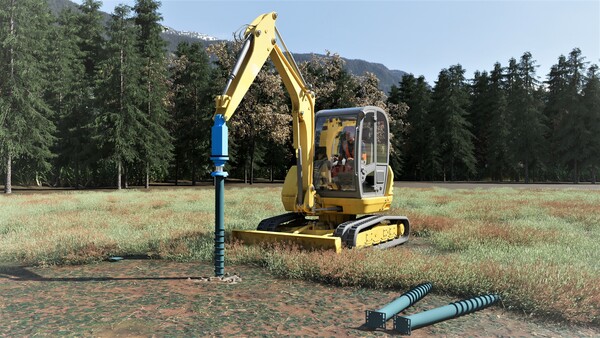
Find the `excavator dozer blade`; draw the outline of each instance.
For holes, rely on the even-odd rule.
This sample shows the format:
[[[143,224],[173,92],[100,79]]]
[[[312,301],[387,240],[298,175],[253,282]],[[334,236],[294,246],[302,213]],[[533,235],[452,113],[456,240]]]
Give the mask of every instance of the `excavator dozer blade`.
[[[340,237],[314,235],[289,233],[283,232],[251,230],[232,230],[232,235],[233,239],[239,240],[246,244],[264,244],[287,243],[299,246],[306,249],[329,250],[333,250],[337,253],[342,252],[342,243]]]

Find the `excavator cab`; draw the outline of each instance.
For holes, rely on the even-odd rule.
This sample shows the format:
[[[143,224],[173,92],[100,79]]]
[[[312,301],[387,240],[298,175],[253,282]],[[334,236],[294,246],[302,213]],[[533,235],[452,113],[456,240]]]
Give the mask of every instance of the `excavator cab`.
[[[317,194],[322,197],[341,198],[355,198],[359,199],[368,197],[383,196],[388,178],[389,123],[387,115],[384,111],[377,107],[363,107],[327,110],[319,111],[315,117],[315,133],[314,176],[313,180]]]
[[[380,108],[372,106],[325,110],[315,113],[315,126],[312,169],[312,179],[315,195],[315,203],[310,213],[305,214],[293,212],[268,218],[261,221],[256,230],[233,230],[233,237],[248,243],[290,242],[306,248],[332,249],[339,253],[342,248],[378,247],[385,248],[396,246],[406,242],[409,235],[409,223],[407,217],[382,214],[378,214],[390,209],[393,193],[393,174],[388,164],[389,158],[389,120],[387,114]],[[294,201],[294,195],[286,199],[286,191],[293,191],[293,178],[297,174],[294,166],[288,175],[282,194],[283,201]],[[289,203],[285,206],[291,211],[293,206]]]

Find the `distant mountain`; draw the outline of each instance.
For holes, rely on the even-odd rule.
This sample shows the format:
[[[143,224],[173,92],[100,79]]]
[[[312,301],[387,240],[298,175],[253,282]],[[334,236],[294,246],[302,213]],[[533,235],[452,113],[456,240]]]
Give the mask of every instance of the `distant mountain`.
[[[190,43],[199,42],[205,45],[205,46],[216,42],[223,41],[214,37],[204,34],[195,32],[183,31],[179,31],[167,26],[163,26],[163,31],[161,34],[162,38],[167,42],[167,47],[170,52],[174,52],[176,49],[178,44],[182,42],[186,42]]]
[[[170,27],[164,26],[164,29],[163,34],[166,35],[171,35],[193,39],[205,41],[217,41],[218,39],[214,37],[204,34],[195,32],[185,31],[179,31],[174,29]]]
[[[212,43],[219,41],[218,39],[205,34],[195,32],[183,31],[179,31],[173,28],[164,25],[161,35],[167,43],[167,49],[171,52],[175,51],[177,46],[181,42],[187,42],[191,43],[196,42],[200,42],[206,45]],[[54,14],[57,14],[64,9],[69,9],[77,10],[78,6],[77,4],[69,0],[46,0],[48,3],[51,10]],[[104,21],[107,22],[111,19],[111,14],[103,12],[102,13]]]
[[[68,8],[72,9],[76,9],[77,8],[77,4],[67,0],[47,0],[47,2],[51,10],[54,14],[56,14],[63,10]]]
[[[345,62],[345,67],[350,73],[358,76],[362,76],[367,72],[373,73],[380,81],[380,89],[389,94],[392,85],[398,85],[403,76],[408,73],[398,70],[391,70],[382,64],[378,63],[374,63],[358,59],[348,59],[341,57]],[[310,60],[314,55],[323,56],[323,55],[313,53],[309,54],[304,53],[300,54],[294,53],[295,60],[299,63]]]
[[[346,69],[354,75],[361,76],[368,72],[374,73],[380,81],[380,89],[389,94],[392,85],[397,85],[406,72],[398,70],[391,70],[382,64],[355,59],[347,59],[342,57],[346,63]],[[222,40],[201,33],[185,31],[179,31],[173,28],[165,26],[161,35],[167,43],[167,47],[170,52],[174,51],[180,42],[186,42],[190,43],[199,42],[205,45],[208,45]],[[78,5],[70,0],[46,0],[48,3],[52,12],[56,14],[66,8],[77,9]],[[294,53],[294,57],[298,63],[308,61],[314,54]],[[103,12],[105,21],[110,20],[110,14]],[[323,56],[320,53],[315,55]]]

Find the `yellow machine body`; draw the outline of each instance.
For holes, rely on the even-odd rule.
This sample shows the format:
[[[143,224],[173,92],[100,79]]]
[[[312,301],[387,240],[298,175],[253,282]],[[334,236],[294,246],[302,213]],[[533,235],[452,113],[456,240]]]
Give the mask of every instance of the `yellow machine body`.
[[[326,110],[316,113],[314,92],[310,91],[289,51],[284,52],[279,45],[285,46],[275,26],[277,15],[273,12],[260,15],[246,28],[244,45],[223,94],[216,98],[216,115],[221,114],[227,121],[234,113],[245,94],[268,58],[272,60],[292,101],[293,133],[293,143],[297,164],[289,169],[282,190],[283,208],[291,213],[273,217],[262,221],[256,230],[232,230],[233,238],[249,244],[287,242],[313,249],[331,249],[339,252],[343,246],[359,247],[400,244],[408,239],[408,219],[399,216],[387,217],[376,214],[390,209],[393,196],[393,174],[389,164],[389,120],[386,113],[378,107],[371,106]]]

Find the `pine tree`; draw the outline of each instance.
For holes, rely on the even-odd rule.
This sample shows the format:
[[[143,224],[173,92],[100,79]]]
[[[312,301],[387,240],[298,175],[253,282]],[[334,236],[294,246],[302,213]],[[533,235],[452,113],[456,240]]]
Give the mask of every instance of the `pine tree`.
[[[587,149],[590,145],[585,142],[588,125],[586,125],[585,110],[581,102],[581,94],[583,89],[585,66],[584,59],[581,55],[581,51],[576,48],[570,53],[565,65],[555,65],[553,68],[559,69],[566,65],[564,70],[562,87],[558,89],[554,98],[556,106],[554,107],[555,113],[554,117],[556,122],[554,133],[554,144],[560,161],[571,169],[573,182],[578,183],[580,180],[581,165],[585,160]],[[561,79],[550,79],[552,83]]]
[[[469,100],[467,87],[464,76],[464,70],[460,64],[441,71],[433,91],[431,109],[437,135],[439,139],[439,150],[442,160],[444,181],[450,175],[451,180],[457,179],[457,171],[463,173],[460,178],[468,178],[476,172],[476,160],[474,156],[473,135],[470,130],[471,124],[467,121]]]
[[[79,27],[77,34],[79,38],[78,43],[80,49],[82,53],[82,59],[85,69],[86,78],[89,87],[93,88],[93,83],[96,77],[96,73],[98,69],[98,63],[102,61],[103,57],[103,51],[105,46],[104,33],[105,29],[102,20],[102,14],[100,10],[102,2],[98,0],[84,0],[79,7],[80,14],[77,18],[78,27]]]
[[[568,68],[566,56],[562,55],[558,59],[558,63],[552,66],[546,82],[547,86],[547,98],[544,112],[551,132],[555,131],[559,126],[559,117],[566,104],[566,100],[565,96],[567,85],[567,78]],[[551,133],[548,137],[552,138],[554,137]]]
[[[139,109],[144,91],[140,85],[141,61],[135,45],[136,41],[137,30],[130,16],[131,7],[121,5],[115,8],[108,30],[107,58],[100,65],[100,84],[98,88],[99,102],[104,102],[95,124],[95,138],[101,147],[103,159],[117,166],[117,188],[122,189],[123,169],[125,165],[131,164],[140,159],[139,149],[136,145],[147,123],[147,116]]]
[[[405,121],[404,152],[404,177],[414,180],[418,180],[433,179],[440,169],[440,162],[437,142],[438,142],[432,122],[430,110],[431,104],[431,91],[423,76],[416,78],[411,74],[403,76],[398,88],[394,86],[390,95],[388,104],[401,102],[406,104],[408,109],[406,113]],[[396,164],[392,161],[393,169]]]
[[[73,183],[78,187],[80,183],[80,165],[86,161],[85,155],[88,151],[84,144],[89,143],[86,127],[87,121],[82,120],[83,104],[86,100],[85,82],[84,78],[85,74],[84,64],[81,62],[82,54],[78,46],[77,26],[75,13],[70,10],[65,10],[60,15],[57,23],[51,31],[51,41],[53,41],[49,55],[52,61],[49,70],[50,81],[53,85],[48,87],[47,101],[54,111],[59,141],[55,148],[57,158],[54,163],[58,184]]]
[[[56,128],[51,120],[51,110],[44,100],[44,90],[46,86],[48,38],[47,34],[51,28],[51,16],[46,3],[33,0],[0,0],[0,58],[0,157],[5,165],[6,178],[4,191],[9,195],[12,191],[13,170],[19,173],[23,181],[31,181],[34,177],[39,184],[39,177],[50,169],[49,161],[53,156],[50,149],[56,139],[52,136]]]
[[[403,95],[406,90],[412,92],[412,87],[415,79],[413,74],[405,74],[397,85],[392,85],[387,101],[387,107],[403,107],[404,114],[400,116],[393,116],[390,128],[390,132],[392,136],[390,140],[391,147],[390,152],[390,165],[393,171],[395,180],[405,176],[410,176],[413,172],[413,167],[409,157],[413,154],[409,150],[409,146],[413,140],[408,136],[409,131],[412,126],[407,121],[410,108],[406,101],[406,97]],[[396,128],[395,124],[398,119],[401,123],[401,128]],[[390,116],[393,114],[395,109],[391,109]]]
[[[510,168],[511,155],[508,142],[510,133],[509,130],[510,126],[507,114],[507,104],[503,76],[503,69],[500,63],[496,63],[493,70],[490,72],[489,81],[488,95],[490,113],[489,114],[489,122],[485,131],[487,142],[487,149],[485,153],[486,162],[488,166],[487,170],[492,180],[501,181],[507,176]]]
[[[76,186],[86,181],[97,181],[99,176],[104,173],[100,168],[99,163],[102,163],[100,156],[99,145],[89,136],[93,134],[95,121],[104,102],[99,101],[97,93],[99,80],[100,63],[104,62],[106,57],[105,52],[106,45],[105,36],[106,29],[104,25],[102,13],[100,12],[101,2],[97,0],[84,0],[78,9],[75,20],[77,40],[77,45],[79,49],[79,62],[84,68],[84,75],[80,80],[82,84],[80,90],[84,92],[82,100],[71,116],[72,124],[70,135],[73,147],[70,155],[75,162],[74,173]]]
[[[552,172],[552,180],[562,180],[562,165],[560,161],[556,161],[559,157],[557,149],[560,142],[557,132],[560,127],[560,119],[561,113],[565,108],[567,102],[566,98],[567,78],[567,61],[565,56],[561,55],[558,59],[558,63],[552,66],[546,82],[547,86],[544,113],[547,130],[545,137],[548,141],[550,145],[547,154],[548,162],[554,162],[551,168]]]
[[[525,183],[529,183],[532,168],[536,166],[541,168],[542,164],[545,128],[542,112],[543,105],[539,94],[538,83],[535,73],[536,66],[531,53],[525,52],[518,63],[514,58],[509,61],[507,77],[507,87],[508,93],[507,102],[512,127],[510,139],[513,156],[513,165],[515,169],[523,168]]]
[[[159,22],[163,20],[159,12],[160,2],[153,0],[137,0],[134,7],[135,15],[135,23],[138,27],[137,49],[144,64],[141,79],[145,92],[139,108],[146,113],[145,125],[139,140],[139,145],[145,169],[145,187],[149,188],[150,171],[160,174],[166,173],[173,149],[171,137],[168,132],[169,115],[165,104],[168,91],[168,79],[166,57],[166,43],[160,35],[163,29]]]
[[[471,93],[470,98],[469,120],[472,125],[472,132],[474,136],[474,151],[477,164],[477,172],[480,179],[489,174],[488,169],[487,156],[489,144],[488,134],[491,110],[489,77],[486,71],[481,72],[476,71],[473,78],[470,90]]]
[[[598,66],[594,64],[590,66],[587,73],[586,80],[583,90],[583,94],[581,102],[585,110],[587,130],[586,139],[585,159],[584,164],[590,167],[592,179],[592,183],[596,183],[597,179],[598,171],[600,167],[600,157],[598,154],[600,147],[600,75]]]
[[[177,181],[181,173],[190,173],[193,186],[197,179],[199,170],[210,167],[208,154],[210,150],[209,139],[212,115],[214,108],[212,97],[213,91],[211,84],[212,71],[210,67],[209,58],[202,45],[198,43],[191,44],[185,43],[180,43],[177,48],[173,62],[173,90],[174,94],[173,103],[173,127],[172,134],[175,138],[175,176]]]

